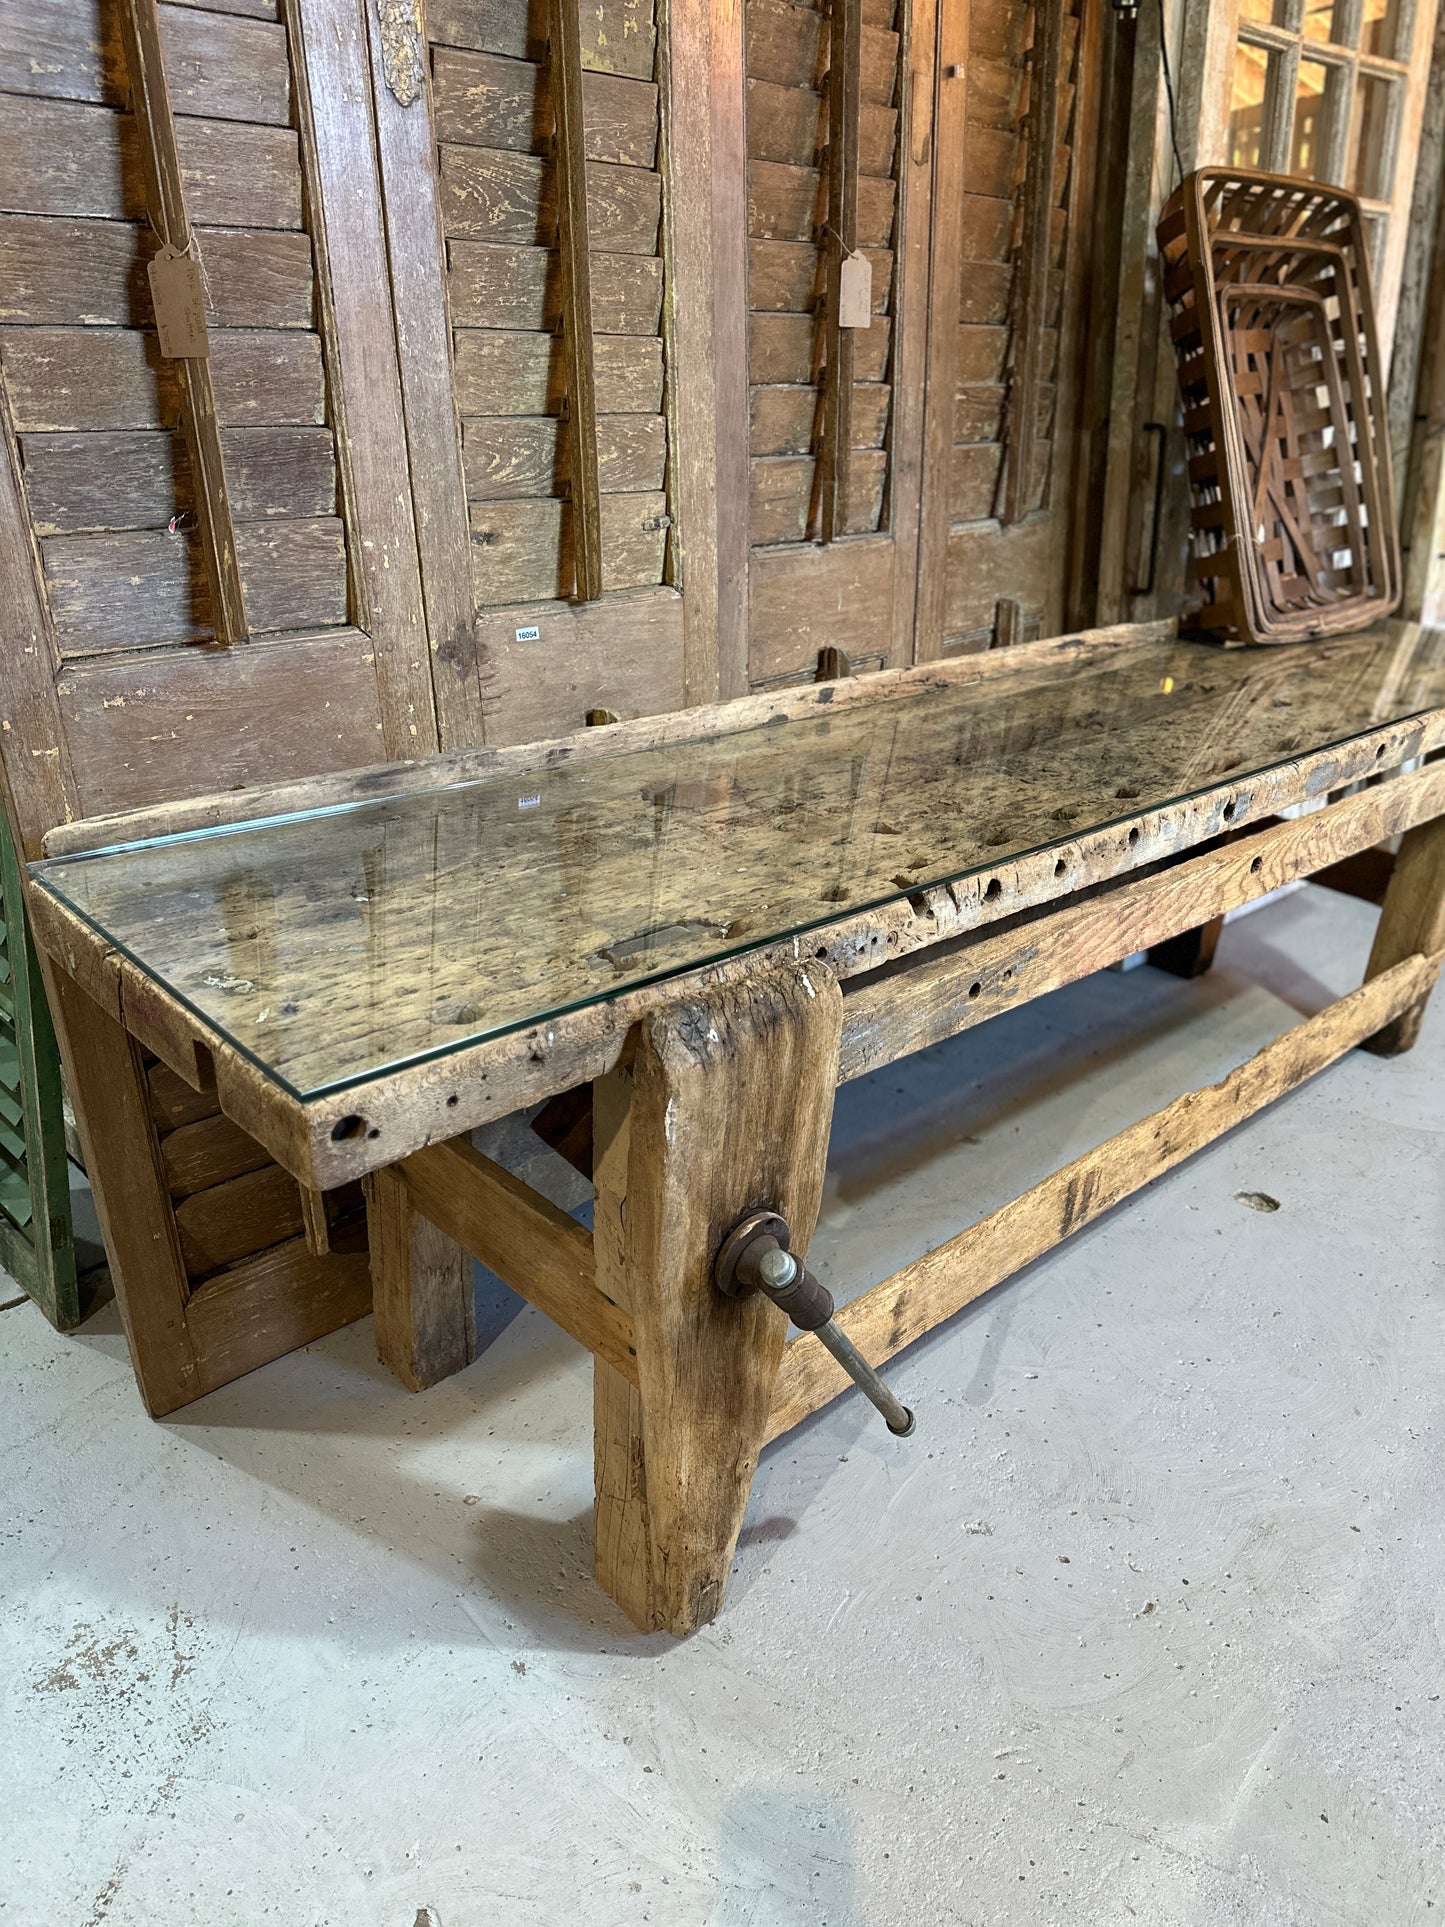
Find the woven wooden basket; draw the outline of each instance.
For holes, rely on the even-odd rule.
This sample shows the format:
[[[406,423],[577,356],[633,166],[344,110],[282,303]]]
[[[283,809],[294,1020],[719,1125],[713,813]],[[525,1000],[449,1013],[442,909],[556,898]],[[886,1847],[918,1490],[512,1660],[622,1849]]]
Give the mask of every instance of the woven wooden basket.
[[[1393,611],[1400,597],[1401,568],[1393,505],[1384,393],[1363,225],[1357,200],[1342,191],[1287,177],[1214,168],[1198,170],[1184,181],[1162,212],[1158,234],[1182,393],[1192,507],[1192,570],[1205,599],[1187,625],[1241,643],[1281,643],[1359,629]]]

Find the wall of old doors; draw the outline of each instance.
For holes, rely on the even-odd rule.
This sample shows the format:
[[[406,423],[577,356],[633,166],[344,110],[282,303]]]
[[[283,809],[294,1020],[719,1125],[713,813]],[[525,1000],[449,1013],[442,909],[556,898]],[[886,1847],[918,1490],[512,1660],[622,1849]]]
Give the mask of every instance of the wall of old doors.
[[[374,87],[416,517],[438,675],[473,652],[489,741],[524,740],[576,728],[588,717],[657,711],[813,676],[825,650],[863,671],[1058,631],[1065,621],[1099,89],[1108,8],[1099,0],[1032,6],[1009,0],[881,0],[740,0],[736,9],[683,1],[661,28],[651,0],[601,0],[572,16],[560,0],[433,0],[409,32],[373,33]]]
[[[353,767],[436,747],[438,736],[402,427],[381,208],[373,159],[365,19],[355,0],[220,0],[206,8],[146,0],[27,0],[5,8],[0,33],[0,536],[0,722],[29,753],[4,758],[14,820],[28,854],[55,821],[329,768]],[[168,285],[150,272],[164,245],[174,272]]]
[[[943,21],[933,253],[933,308],[917,654],[920,659],[1057,634],[1065,627],[1074,481],[1080,466],[1079,424],[1089,287],[1106,10],[1085,0],[1021,7],[977,1]]]
[[[1174,381],[1151,304],[1150,227],[1172,169],[1160,95],[1157,9],[1127,24],[1105,0],[548,0],[24,0],[0,32],[1,251],[8,289],[0,326],[18,582],[42,644],[20,664],[59,750],[39,812],[102,808],[313,766],[562,733],[592,717],[658,712],[813,675],[825,650],[867,671],[1155,612],[1176,599],[1151,503]],[[1405,233],[1434,0],[1193,1],[1171,20],[1185,140],[1323,167],[1368,190],[1387,308],[1407,282]],[[162,352],[146,270],[163,242],[189,246],[202,271],[209,353],[179,362]],[[238,716],[216,764],[203,718]]]

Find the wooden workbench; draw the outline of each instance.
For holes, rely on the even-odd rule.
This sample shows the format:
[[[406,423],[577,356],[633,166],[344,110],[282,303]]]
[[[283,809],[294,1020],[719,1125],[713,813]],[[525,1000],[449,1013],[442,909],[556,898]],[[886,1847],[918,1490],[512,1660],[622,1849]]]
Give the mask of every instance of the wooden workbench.
[[[1364,986],[1285,1034],[1216,1087],[1186,1094],[848,1304],[839,1323],[876,1365],[1134,1190],[1354,1047],[1408,1048],[1445,952],[1445,635],[1392,623],[1360,637],[1253,654],[1131,633],[1094,635],[744,700],[515,750],[482,750],[64,827],[32,873],[32,916],[73,1031],[120,1024],[264,1145],[306,1189],[315,1247],[328,1238],[326,1193],[366,1180],[379,1341],[413,1383],[466,1359],[470,1301],[453,1268],[439,1267],[433,1295],[418,1255],[438,1230],[483,1260],[596,1354],[597,1574],[640,1625],[685,1633],[716,1614],[760,1447],[846,1388],[839,1366],[762,1298],[724,1299],[711,1280],[718,1244],[746,1210],[783,1214],[804,1250],[817,1218],[835,1086],[1397,835],[1404,836]],[[470,1147],[478,1124],[592,1082],[596,1229],[593,1236]],[[125,1308],[134,1348],[164,1346],[167,1312],[129,1293]],[[124,1200],[101,1200],[112,1229]]]

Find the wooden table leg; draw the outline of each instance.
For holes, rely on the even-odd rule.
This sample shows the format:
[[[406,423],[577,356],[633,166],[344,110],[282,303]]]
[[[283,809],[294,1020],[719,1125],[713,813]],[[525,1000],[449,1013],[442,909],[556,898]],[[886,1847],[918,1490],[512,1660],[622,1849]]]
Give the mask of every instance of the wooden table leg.
[[[375,1332],[378,1356],[412,1392],[425,1390],[468,1365],[476,1356],[474,1264],[470,1255],[417,1210],[398,1172],[385,1168],[365,1178]]]
[[[187,1320],[188,1285],[174,1212],[162,1164],[138,1046],[118,1022],[48,958],[41,957],[52,1013],[86,1156],[86,1165],[135,1373],[145,1403],[152,1416],[162,1416],[199,1396],[207,1387]]]
[[[1203,975],[1212,967],[1225,920],[1222,915],[1150,947],[1147,952],[1147,960],[1151,966],[1185,979],[1193,979]]]
[[[1385,896],[1366,973],[1368,982],[1412,954],[1433,954],[1445,947],[1445,817],[1409,829],[1403,837]],[[1416,1042],[1428,1002],[1428,994],[1366,1042],[1365,1048],[1378,1055],[1395,1055],[1410,1049]]]
[[[727,1231],[748,1208],[772,1207],[789,1220],[796,1250],[805,1250],[817,1220],[837,1076],[843,1000],[833,976],[811,963],[761,972],[753,979],[688,999],[645,1020],[620,1068],[595,1085],[596,1282],[632,1313],[639,1389],[599,1358],[595,1367],[596,1576],[640,1628],[686,1635],[719,1611],[769,1412],[786,1334],[786,1318],[761,1296],[740,1302],[723,1297],[712,1282],[712,1260]]]
[[[148,1410],[157,1418],[365,1314],[371,1300],[365,1252],[350,1248],[316,1258],[300,1236],[254,1253],[197,1284],[190,1282],[139,1046],[117,1019],[50,960],[42,960],[48,993],[86,1155],[86,1163],[137,1379]]]

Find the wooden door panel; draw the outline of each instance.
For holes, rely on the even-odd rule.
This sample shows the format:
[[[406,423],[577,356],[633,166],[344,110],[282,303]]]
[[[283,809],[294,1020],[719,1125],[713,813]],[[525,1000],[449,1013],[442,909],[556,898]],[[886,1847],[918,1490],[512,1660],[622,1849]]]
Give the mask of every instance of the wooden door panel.
[[[918,654],[925,658],[1058,632],[1063,625],[1070,536],[1070,489],[1076,455],[1077,366],[1082,345],[1085,251],[1093,152],[1098,133],[1093,104],[1101,18],[1096,0],[1045,0],[1021,7],[1006,0],[974,0],[970,8],[946,11],[937,166],[933,328],[925,470]]]
[[[460,664],[475,665],[488,741],[512,741],[575,729],[589,712],[637,713],[674,706],[683,699],[688,618],[679,512],[711,447],[679,452],[674,424],[710,371],[676,350],[691,321],[663,239],[663,95],[655,66],[656,24],[650,0],[611,0],[577,9],[579,50],[551,5],[445,0],[428,8],[413,75],[402,81],[377,58],[376,108],[386,189],[394,204],[391,262],[438,699]],[[586,308],[569,309],[569,262],[581,260],[590,286]],[[705,544],[695,543],[695,608],[706,580]],[[576,117],[567,105],[572,60],[579,59]],[[569,166],[576,166],[576,207],[565,194]],[[442,715],[444,742],[476,740],[454,732]]]
[[[339,628],[318,635],[229,651],[223,666],[210,651],[148,652],[69,665],[58,680],[59,713],[75,774],[77,815],[89,816],[142,807],[155,801],[158,776],[163,775],[167,795],[177,798],[385,761],[385,743],[369,638],[351,628]]]
[[[290,0],[260,13],[163,5],[145,19],[157,65],[148,83],[128,0],[22,0],[0,24],[0,391],[5,434],[3,751],[7,789],[26,854],[63,818],[208,790],[364,763],[436,743],[409,504],[394,478],[405,462],[397,408],[388,420],[384,260],[364,93],[335,85],[321,142],[311,104],[366,58],[361,0]],[[203,493],[186,424],[188,366],[161,355],[147,268],[156,250],[156,154],[174,145],[174,189],[200,265],[221,497],[212,506],[234,558],[244,607],[241,640],[219,649],[212,578],[199,553]]]
[[[171,114],[161,129],[162,96],[141,95],[126,62],[127,0],[29,0],[8,10],[0,47],[0,277],[0,374],[12,495],[11,646],[33,635],[7,674],[7,721],[25,707],[25,739],[50,765],[43,783],[6,757],[16,817],[27,851],[62,816],[180,796],[205,788],[372,761],[437,743],[409,502],[394,480],[404,460],[396,382],[380,352],[388,337],[379,210],[364,192],[370,144],[364,95],[317,127],[311,101],[365,55],[361,0],[290,0],[269,19],[161,4],[155,16]],[[209,342],[205,373],[215,415],[217,502],[196,478],[183,365],[160,354],[147,267],[156,249],[149,156],[162,134],[174,142],[180,197],[199,260]],[[214,578],[204,557],[202,509],[221,518],[243,606],[236,646],[218,649]],[[204,732],[224,738],[208,759]]]
[[[670,498],[670,398],[663,340],[666,269],[661,249],[660,95],[653,75],[654,14],[629,0],[581,9],[580,166],[590,298],[587,339],[571,340],[567,306],[567,237],[561,195],[567,128],[556,115],[565,54],[552,44],[547,8],[452,4],[430,7],[415,100],[377,91],[388,191],[399,198],[434,192],[437,226],[403,262],[392,244],[405,373],[413,384],[413,475],[435,509],[433,576],[446,575],[454,621],[465,622],[476,661],[489,741],[575,729],[593,708],[634,714],[680,698],[682,629]],[[601,553],[600,593],[581,603],[583,511],[595,514]],[[421,415],[421,383],[442,373],[451,406]],[[582,415],[577,354],[587,356],[595,413]],[[597,502],[588,510],[586,456],[596,477]]]
[[[748,308],[748,676],[751,687],[810,677],[828,647],[867,667],[907,661],[912,656],[924,333],[926,329],[935,15],[933,5],[896,0],[804,7],[781,0],[745,0]],[[853,247],[866,258],[871,279],[869,325],[843,329],[837,323],[842,256]]]
[[[20,0],[0,10],[0,585],[0,756],[7,802],[27,857],[61,820],[392,759],[437,746],[370,115],[364,0],[280,0],[268,5],[134,7],[129,0]],[[245,1134],[230,1126],[210,1151],[194,1137],[223,1122],[190,1105],[178,1120],[149,1107],[145,1064],[110,1017],[59,976],[51,984],[96,1196],[145,1394],[160,1411],[366,1311],[369,1301],[358,1198],[332,1200],[333,1256],[313,1259],[300,1237],[298,1189]],[[179,222],[198,262],[208,353],[165,359],[152,307],[150,260]],[[165,1177],[191,1146],[179,1222]]]
[[[842,648],[859,666],[888,667],[895,614],[896,571],[899,567],[896,544],[885,534],[790,548],[760,548],[753,554],[750,572],[750,673],[755,686],[811,677],[823,648]]]
[[[215,616],[193,533],[198,503],[177,420],[174,370],[160,372],[146,264],[154,252],[135,113],[126,109],[0,94],[0,140],[20,164],[6,171],[5,200],[19,211],[0,217],[0,273],[6,285],[4,362],[19,439],[23,488],[37,477],[43,504],[31,506],[55,647],[62,661],[110,650],[209,640]],[[254,387],[274,361],[303,368],[312,376],[294,411],[312,428],[324,415],[312,236],[301,228],[304,167],[292,113],[289,38],[282,24],[160,7],[161,41],[172,104],[191,118],[176,121],[184,189],[201,263],[216,388],[227,398]],[[245,601],[255,604],[255,633],[345,625],[348,619],[348,563],[336,451],[317,436],[297,469],[273,461],[259,501],[248,450],[231,436],[228,449],[242,474],[231,508]],[[158,431],[146,463],[150,486],[104,488],[105,468],[124,452],[105,436],[118,415]],[[129,370],[136,391],[130,403],[85,379],[96,352],[88,336],[97,327],[110,331],[109,354]],[[91,92],[104,95],[106,50],[117,33],[117,6],[82,0],[94,47]],[[62,423],[48,422],[33,392],[36,373],[64,402]],[[47,44],[64,34],[41,0],[32,0],[31,29]],[[84,491],[85,506],[64,502],[67,487]],[[85,437],[103,437],[87,464]]]

